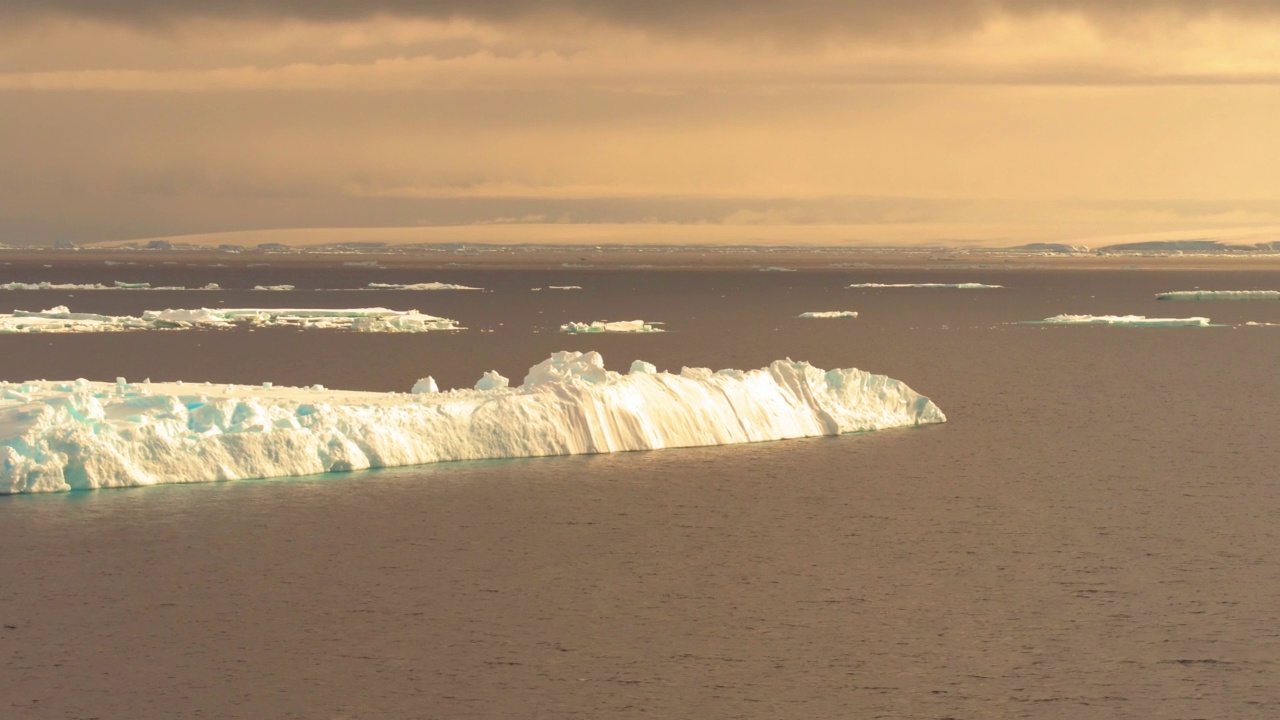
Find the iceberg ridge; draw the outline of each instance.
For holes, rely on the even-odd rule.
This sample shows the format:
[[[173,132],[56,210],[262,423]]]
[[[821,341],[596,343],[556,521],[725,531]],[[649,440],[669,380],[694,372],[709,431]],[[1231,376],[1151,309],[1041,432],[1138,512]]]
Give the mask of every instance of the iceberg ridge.
[[[0,383],[0,494],[42,492],[289,476],[460,460],[582,454],[741,443],[827,435],[945,422],[944,413],[933,403],[898,380],[853,369],[821,370],[801,361],[779,360],[757,371],[717,371],[687,367],[679,374],[660,372],[638,360],[626,375],[605,369],[600,353],[560,352],[530,369],[522,385],[509,388],[498,373],[490,373],[477,385],[488,389],[438,392],[429,377],[419,381],[415,393],[374,393],[278,387],[169,383],[46,382]]]

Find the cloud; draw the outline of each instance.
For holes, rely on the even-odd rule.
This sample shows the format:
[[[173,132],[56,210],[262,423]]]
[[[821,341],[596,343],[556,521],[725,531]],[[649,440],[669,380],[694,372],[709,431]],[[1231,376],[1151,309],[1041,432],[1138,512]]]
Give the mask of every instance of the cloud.
[[[193,0],[0,0],[0,19],[16,20],[55,17],[74,17],[141,26],[160,26],[190,20],[299,20],[317,22],[356,21],[385,16],[439,20],[466,20],[502,24],[532,20],[573,18],[648,31],[717,35],[793,36],[840,35],[883,38],[924,37],[969,31],[998,15],[1078,14],[1102,23],[1123,22],[1153,14],[1179,17],[1198,16],[1279,17],[1280,5],[1272,0],[792,0],[786,3],[769,0],[437,0]]]

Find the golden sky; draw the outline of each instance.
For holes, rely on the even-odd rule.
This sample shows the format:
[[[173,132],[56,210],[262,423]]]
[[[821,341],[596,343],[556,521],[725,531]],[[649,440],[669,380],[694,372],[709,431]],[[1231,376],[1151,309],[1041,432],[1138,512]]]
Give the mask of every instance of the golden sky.
[[[467,226],[458,236],[515,238],[532,225],[539,240],[556,235],[550,224],[651,226],[653,236],[747,237],[802,242],[957,242],[999,244],[1171,231],[1203,235],[1206,231],[1280,225],[1280,3],[1267,0],[712,0],[374,0],[0,0],[0,242],[88,241],[266,229]]]

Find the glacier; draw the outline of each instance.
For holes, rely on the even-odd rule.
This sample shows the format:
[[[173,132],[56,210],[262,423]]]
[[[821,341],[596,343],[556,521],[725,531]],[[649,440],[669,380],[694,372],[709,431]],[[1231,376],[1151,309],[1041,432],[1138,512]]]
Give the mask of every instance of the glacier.
[[[595,321],[590,323],[576,322],[571,322],[560,326],[560,331],[571,334],[586,333],[648,333],[665,332],[661,329],[652,326],[659,323],[647,323],[642,320],[632,320],[630,321]]]
[[[846,289],[867,288],[877,289],[888,288],[938,288],[961,289],[995,289],[1005,287],[1001,285],[977,283],[897,283],[893,284],[873,283],[862,283],[847,285]]]
[[[935,404],[900,381],[851,368],[826,371],[788,358],[752,371],[685,368],[679,373],[658,372],[652,364],[636,360],[627,374],[606,370],[599,352],[559,352],[531,368],[520,386],[511,388],[497,372],[488,372],[475,389],[440,392],[430,377],[417,381],[413,393],[379,393],[286,387],[143,382],[0,382],[0,495],[291,476],[462,460],[586,454],[730,444],[830,435],[945,422],[945,415]]]
[[[1195,326],[1200,327],[1209,327],[1213,326],[1209,318],[1203,317],[1173,318],[1152,318],[1136,315],[1117,316],[1111,315],[1077,315],[1063,314],[1037,321],[1028,321],[1024,324],[1097,325],[1121,325],[1143,327]]]
[[[810,312],[803,312],[797,318],[810,319],[845,318],[851,319],[859,317],[857,311],[814,311]]]
[[[1233,291],[1229,290],[1211,291],[1195,290],[1191,291],[1177,291],[1156,294],[1157,300],[1172,301],[1230,300],[1280,300],[1280,291],[1274,290],[1243,290]]]
[[[259,327],[284,326],[312,329],[341,329],[368,332],[423,332],[439,330],[462,330],[456,321],[424,314],[415,310],[399,311],[382,308],[320,309],[254,308],[147,310],[140,316],[112,316],[89,313],[73,313],[64,305],[41,311],[16,311],[11,314],[0,314],[0,333],[39,333],[118,332],[138,330],[204,328],[226,328],[241,324]]]

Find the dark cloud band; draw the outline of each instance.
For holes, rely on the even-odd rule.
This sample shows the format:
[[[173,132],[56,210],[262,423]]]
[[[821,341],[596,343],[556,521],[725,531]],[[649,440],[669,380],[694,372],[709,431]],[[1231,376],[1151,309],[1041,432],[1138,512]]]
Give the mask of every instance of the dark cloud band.
[[[312,21],[360,20],[381,15],[443,19],[457,18],[500,23],[539,17],[569,16],[646,29],[719,33],[843,32],[853,34],[932,34],[967,28],[996,13],[1031,14],[1046,12],[1079,12],[1106,23],[1155,12],[1188,15],[1214,14],[1280,17],[1280,3],[1269,0],[790,0],[521,0],[219,0],[0,0],[0,18],[25,19],[54,16],[70,16],[136,25],[157,25],[198,18],[260,20],[291,18]]]

